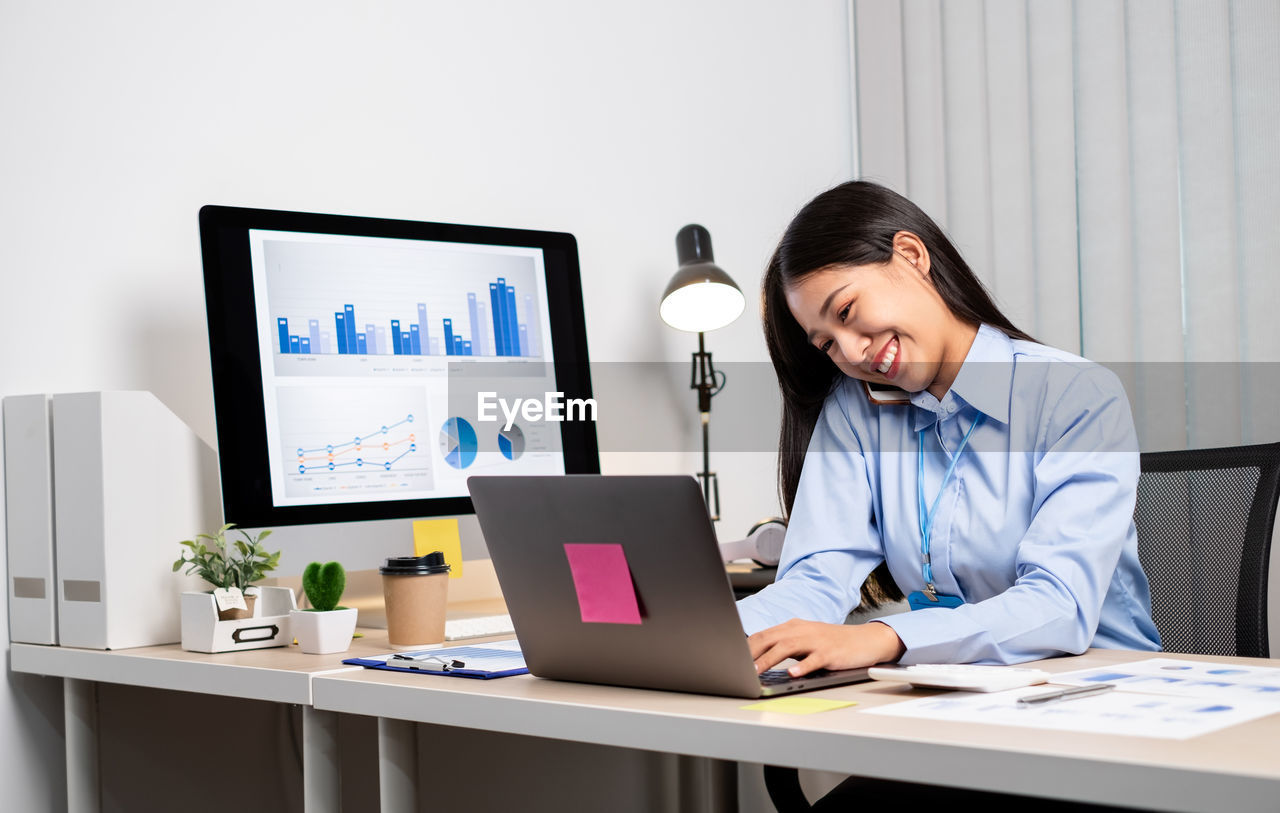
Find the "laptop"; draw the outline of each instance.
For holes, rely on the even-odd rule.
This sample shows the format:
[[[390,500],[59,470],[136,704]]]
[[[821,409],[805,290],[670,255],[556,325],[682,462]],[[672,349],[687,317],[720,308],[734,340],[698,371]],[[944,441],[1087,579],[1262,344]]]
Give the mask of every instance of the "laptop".
[[[792,678],[783,670],[756,673],[700,487],[692,476],[473,476],[468,479],[470,494],[527,665],[534,676],[571,681],[755,698],[869,680],[866,669],[833,671]],[[566,545],[621,545],[634,590],[640,623],[585,622]]]

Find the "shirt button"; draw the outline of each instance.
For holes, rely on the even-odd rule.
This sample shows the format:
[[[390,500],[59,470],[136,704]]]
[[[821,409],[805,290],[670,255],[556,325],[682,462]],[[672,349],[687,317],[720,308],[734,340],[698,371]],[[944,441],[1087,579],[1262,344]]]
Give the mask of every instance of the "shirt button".
[[[945,407],[945,411],[949,414],[954,413],[956,408],[954,404],[949,404]]]

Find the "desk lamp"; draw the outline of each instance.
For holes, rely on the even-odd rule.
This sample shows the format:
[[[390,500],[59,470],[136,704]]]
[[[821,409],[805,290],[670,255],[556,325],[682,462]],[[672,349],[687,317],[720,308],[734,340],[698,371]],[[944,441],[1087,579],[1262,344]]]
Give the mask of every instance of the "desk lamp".
[[[705,350],[705,332],[727,326],[742,313],[745,305],[744,295],[729,275],[714,263],[709,231],[701,225],[691,224],[681,228],[676,237],[679,268],[670,281],[663,295],[660,306],[660,317],[674,329],[698,333],[698,351],[692,354],[691,389],[697,390],[702,429],[703,469],[697,476],[701,481],[711,520],[718,521],[720,512],[717,477],[709,468],[709,417],[712,397],[724,387],[724,373],[714,370],[711,354]]]

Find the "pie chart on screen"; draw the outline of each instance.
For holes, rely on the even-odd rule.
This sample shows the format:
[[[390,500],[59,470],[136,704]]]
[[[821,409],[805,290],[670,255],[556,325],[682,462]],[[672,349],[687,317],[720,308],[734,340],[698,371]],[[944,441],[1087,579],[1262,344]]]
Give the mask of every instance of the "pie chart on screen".
[[[500,429],[498,435],[498,446],[505,458],[513,461],[519,459],[525,448],[525,439],[522,429],[517,425],[513,423],[509,429]]]
[[[445,461],[451,466],[458,469],[464,469],[474,462],[477,452],[477,435],[472,425],[463,418],[453,417],[447,420],[442,427],[439,435],[440,449]]]

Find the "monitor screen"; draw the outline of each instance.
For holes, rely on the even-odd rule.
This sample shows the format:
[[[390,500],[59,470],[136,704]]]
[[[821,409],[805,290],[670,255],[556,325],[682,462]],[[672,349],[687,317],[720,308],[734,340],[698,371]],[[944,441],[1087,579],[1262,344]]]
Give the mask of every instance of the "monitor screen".
[[[471,513],[465,478],[474,474],[558,474],[599,472],[576,244],[571,234],[208,206],[199,213],[224,506],[226,518],[246,527]]]

